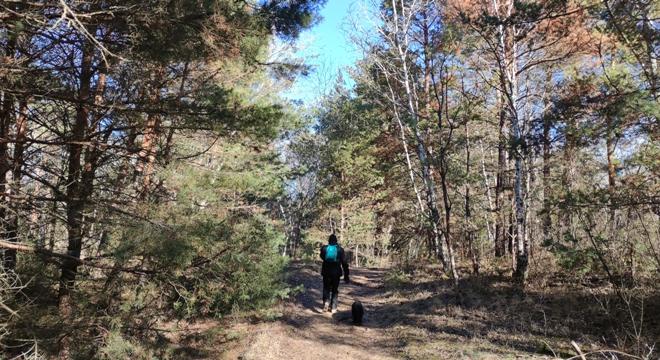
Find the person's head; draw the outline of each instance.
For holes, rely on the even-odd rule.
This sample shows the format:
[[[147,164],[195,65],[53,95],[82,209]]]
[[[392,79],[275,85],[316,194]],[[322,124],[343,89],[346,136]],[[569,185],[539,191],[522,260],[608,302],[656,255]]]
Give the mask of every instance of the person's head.
[[[337,244],[337,238],[335,234],[332,234],[329,236],[328,243],[333,245],[336,244]]]

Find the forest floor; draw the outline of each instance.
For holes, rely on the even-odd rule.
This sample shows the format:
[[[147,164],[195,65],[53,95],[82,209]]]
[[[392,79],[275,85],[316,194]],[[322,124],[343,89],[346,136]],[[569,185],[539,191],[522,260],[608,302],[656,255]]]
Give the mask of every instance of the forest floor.
[[[340,284],[339,311],[335,314],[321,311],[321,280],[317,265],[295,263],[289,269],[288,280],[292,286],[304,286],[304,290],[272,310],[268,319],[238,320],[221,324],[213,322],[196,324],[171,341],[177,345],[176,356],[182,359],[228,359],[257,360],[280,359],[293,360],[334,358],[351,359],[537,359],[568,358],[577,355],[569,343],[574,340],[579,343],[584,351],[603,348],[599,343],[606,325],[594,309],[584,307],[585,299],[578,296],[563,297],[555,291],[553,295],[531,292],[523,298],[511,290],[507,277],[480,277],[478,281],[461,284],[462,292],[457,294],[448,281],[440,279],[432,270],[418,274],[414,279],[380,269],[351,268],[351,284]],[[352,326],[350,308],[354,300],[362,301],[366,310],[363,326]]]

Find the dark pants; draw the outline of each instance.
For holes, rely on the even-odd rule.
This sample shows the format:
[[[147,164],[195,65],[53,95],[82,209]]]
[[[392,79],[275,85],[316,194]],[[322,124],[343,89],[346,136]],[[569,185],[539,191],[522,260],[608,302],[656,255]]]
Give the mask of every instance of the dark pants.
[[[340,276],[323,276],[323,303],[325,304],[329,297],[330,299],[330,304],[333,309],[337,309],[338,293],[338,288],[340,280]]]

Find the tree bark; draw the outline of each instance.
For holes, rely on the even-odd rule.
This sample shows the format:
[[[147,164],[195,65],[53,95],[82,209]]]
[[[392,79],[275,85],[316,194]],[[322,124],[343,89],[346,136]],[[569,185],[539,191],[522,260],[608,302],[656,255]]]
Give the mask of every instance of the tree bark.
[[[448,156],[447,152],[451,141],[454,129],[454,125],[451,120],[448,108],[448,89],[447,85],[443,80],[440,91],[434,81],[434,87],[438,101],[440,106],[437,112],[438,120],[438,129],[442,134],[443,130],[442,112],[444,109],[445,115],[445,122],[449,125],[448,130],[444,135],[444,144],[440,149],[437,160],[440,176],[440,181],[444,211],[444,235],[447,251],[447,255],[448,271],[453,282],[454,286],[458,286],[458,275],[456,269],[454,250],[451,218],[452,212],[452,202],[450,201],[449,194],[448,174],[449,170],[448,163]]]
[[[342,243],[346,245],[347,241],[345,237],[345,229],[346,223],[345,212],[343,195],[340,200],[340,221],[339,234],[339,238],[338,240]],[[341,172],[340,175],[340,179],[343,184],[345,182],[345,178],[343,172]]]
[[[498,156],[496,180],[495,195],[495,209],[496,213],[495,236],[495,255],[498,257],[504,256],[506,249],[506,230],[507,228],[504,209],[505,209],[505,203],[504,194],[506,178],[506,169],[508,165],[506,150],[506,115],[504,107],[504,102],[500,94],[499,106],[498,145]]]
[[[565,195],[563,197],[567,199],[573,188],[573,163],[575,154],[576,140],[573,131],[575,131],[573,122],[569,122],[566,126],[565,135],[565,144],[563,154],[563,167],[561,175],[561,188]],[[566,204],[566,206],[560,214],[559,219],[563,234],[573,236],[574,232],[574,226],[571,212],[568,206],[571,204]]]
[[[609,116],[607,120],[606,139],[607,172],[608,174],[608,190],[610,198],[609,214],[610,236],[614,236],[614,231],[616,228],[616,211],[614,201],[616,186],[616,168],[614,156],[615,146],[614,131],[611,118]]]
[[[474,246],[474,232],[472,222],[472,220],[470,190],[469,182],[466,180],[465,187],[465,230],[466,242],[468,246],[469,256],[472,262],[474,275],[479,275],[479,256]],[[471,155],[470,150],[469,126],[467,122],[464,124],[465,132],[466,141],[465,139],[466,160],[465,164],[466,168],[466,178],[470,178],[471,168],[470,159]]]
[[[491,217],[495,210],[492,198],[491,189],[491,184],[488,175],[486,171],[485,162],[486,153],[482,141],[479,141],[481,152],[481,160],[480,158],[482,175],[484,182],[486,201],[487,199],[488,209],[484,214],[484,218],[486,223],[488,238],[490,244],[495,244],[495,232],[491,223]]]
[[[550,177],[551,145],[550,132],[551,122],[549,116],[545,115],[543,123],[543,162],[542,169],[543,191],[543,211],[542,226],[543,240],[548,243],[550,242],[551,238],[550,232],[552,227],[552,220],[550,211],[551,181]]]
[[[20,194],[22,173],[23,159],[25,148],[25,143],[27,131],[28,104],[26,99],[22,99],[19,104],[19,108],[18,115],[16,119],[16,130],[12,169],[12,178],[10,188],[10,193],[16,195]],[[6,238],[10,241],[16,242],[18,239],[19,216],[22,209],[22,201],[15,201],[11,207],[11,211],[7,223],[7,234]],[[17,263],[17,255],[15,250],[11,249],[5,249],[4,263],[5,269],[14,270]]]
[[[523,121],[520,117],[517,108],[519,95],[518,90],[518,70],[517,63],[518,57],[516,39],[516,24],[500,24],[499,28],[500,54],[500,84],[507,110],[511,131],[510,151],[513,155],[515,171],[513,189],[515,209],[515,232],[516,236],[515,247],[515,265],[514,278],[521,287],[525,284],[527,274],[529,258],[529,242],[526,236],[525,226],[526,214],[525,193],[523,188],[525,179],[524,158],[526,150],[525,140],[523,132]],[[514,1],[506,0],[501,10],[506,13],[506,18],[512,18],[514,7]],[[500,10],[497,5],[498,16]]]
[[[526,214],[525,195],[523,187],[523,181],[525,180],[524,159],[525,146],[520,121],[514,112],[511,118],[512,138],[515,167],[514,194],[515,208],[516,257],[516,266],[514,276],[518,284],[524,286],[526,280],[529,260],[529,250],[530,246],[525,227]],[[510,82],[512,89],[512,99],[517,98],[517,93],[515,80]],[[515,66],[511,73],[515,74]]]
[[[1,201],[0,208],[0,229],[3,238],[8,238],[11,242],[16,240],[9,238],[7,220],[8,209],[10,208],[9,200],[6,195],[7,191],[7,175],[11,168],[11,163],[9,157],[8,141],[2,141],[0,144],[0,197]],[[0,107],[0,138],[5,139],[9,138],[9,129],[15,115],[15,96],[7,92],[3,93],[3,100]],[[16,36],[9,36],[6,44],[4,57],[10,61],[14,60],[16,49]],[[12,270],[15,264],[15,252],[5,250],[3,256],[3,266],[9,266],[8,270]],[[2,81],[9,81],[6,78]]]
[[[458,286],[458,275],[456,270],[455,257],[453,251],[453,237],[451,231],[451,208],[452,206],[449,199],[446,168],[445,170],[444,166],[440,173],[443,202],[445,209],[444,216],[445,214],[445,237],[447,252],[448,271],[452,280],[453,280],[454,286]]]
[[[161,131],[161,116],[157,113],[153,111],[148,113],[144,130],[142,144],[138,155],[140,160],[137,167],[137,172],[142,175],[142,183],[141,196],[146,197],[151,189],[153,180],[152,176],[154,172],[155,165],[157,141]],[[148,90],[148,101],[154,108],[160,103],[161,79],[165,74],[165,70],[160,66],[154,73],[154,77],[151,86]]]
[[[71,319],[74,309],[74,305],[71,295],[74,288],[79,262],[74,259],[80,259],[84,234],[84,210],[92,190],[95,167],[90,158],[95,151],[89,148],[84,160],[83,157],[83,143],[89,142],[88,135],[90,131],[90,113],[89,104],[92,97],[91,87],[94,74],[93,65],[95,48],[88,39],[83,39],[79,78],[79,88],[77,100],[75,121],[68,146],[67,191],[65,195],[66,221],[68,236],[67,254],[69,257],[62,262],[59,286],[58,301],[60,316],[64,319]],[[63,359],[70,358],[71,340],[69,336],[63,336],[60,345],[59,357]],[[100,75],[97,84],[97,95],[105,85],[105,75]],[[81,165],[83,159],[85,164]],[[94,101],[98,100],[97,96]]]

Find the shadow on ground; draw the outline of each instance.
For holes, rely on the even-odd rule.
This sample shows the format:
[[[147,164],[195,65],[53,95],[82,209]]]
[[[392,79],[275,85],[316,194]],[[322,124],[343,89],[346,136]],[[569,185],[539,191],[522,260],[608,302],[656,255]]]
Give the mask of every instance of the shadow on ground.
[[[615,306],[617,302],[612,294],[593,294],[578,288],[555,289],[551,291],[530,289],[523,296],[511,286],[508,278],[495,275],[473,277],[462,281],[457,292],[447,280],[410,281],[390,286],[382,283],[386,272],[381,269],[353,269],[351,274],[356,283],[340,286],[340,312],[331,317],[321,313],[321,279],[317,269],[310,265],[294,264],[289,281],[294,285],[304,284],[305,291],[296,297],[294,310],[284,320],[296,330],[297,335],[328,344],[342,343],[351,346],[365,346],[365,341],[359,336],[371,336],[370,347],[401,357],[402,351],[419,346],[427,346],[434,341],[458,349],[471,342],[475,351],[488,351],[490,355],[520,353],[538,356],[572,356],[571,341],[599,346],[621,346],[619,337],[630,318],[626,319],[626,309]],[[361,300],[366,309],[363,327],[352,326],[349,305],[355,300]],[[657,294],[643,299],[645,314],[660,314],[660,302]],[[650,342],[658,338],[658,317],[651,316],[645,320],[648,329],[644,339]],[[332,322],[331,330],[321,331],[318,322]]]

